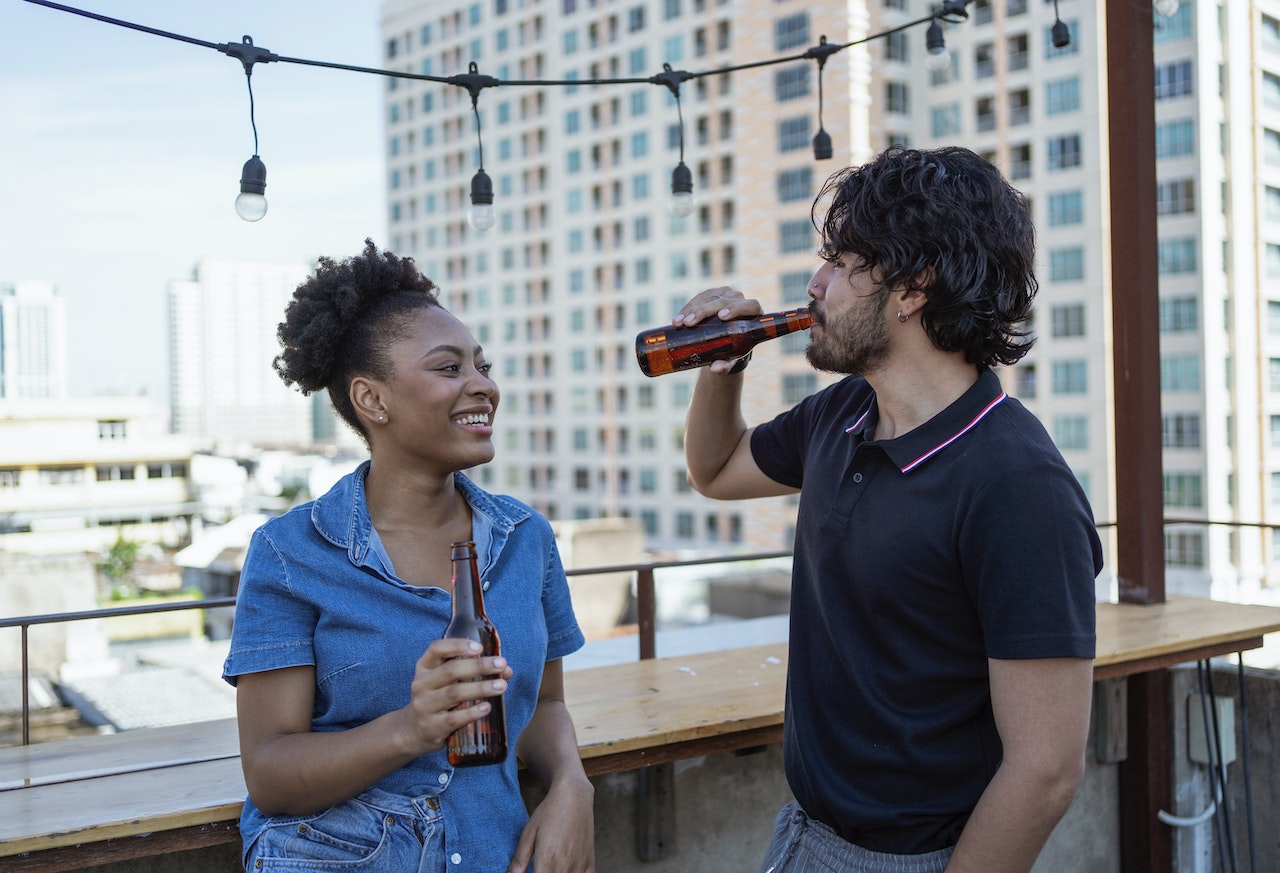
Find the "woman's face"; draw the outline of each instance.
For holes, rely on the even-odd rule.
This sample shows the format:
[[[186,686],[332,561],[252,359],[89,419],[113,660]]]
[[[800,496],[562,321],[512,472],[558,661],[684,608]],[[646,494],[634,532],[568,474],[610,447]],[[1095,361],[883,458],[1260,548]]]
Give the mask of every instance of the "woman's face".
[[[418,456],[425,464],[443,466],[448,472],[472,467],[491,461],[495,453],[492,441],[494,415],[499,401],[499,389],[489,375],[490,366],[474,336],[457,318],[441,307],[420,310],[407,336],[395,342],[391,349],[393,376],[383,385],[387,422],[380,427],[381,444],[402,453]]]

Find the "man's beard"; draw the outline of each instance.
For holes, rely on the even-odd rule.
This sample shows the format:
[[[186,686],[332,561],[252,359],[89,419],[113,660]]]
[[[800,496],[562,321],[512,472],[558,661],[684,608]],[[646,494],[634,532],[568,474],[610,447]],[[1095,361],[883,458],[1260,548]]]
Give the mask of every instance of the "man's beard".
[[[824,312],[815,313],[815,319],[822,329],[820,333],[811,335],[805,354],[809,363],[820,371],[866,377],[882,367],[889,354],[889,340],[888,327],[877,306],[866,305],[846,312],[838,321],[828,322]]]

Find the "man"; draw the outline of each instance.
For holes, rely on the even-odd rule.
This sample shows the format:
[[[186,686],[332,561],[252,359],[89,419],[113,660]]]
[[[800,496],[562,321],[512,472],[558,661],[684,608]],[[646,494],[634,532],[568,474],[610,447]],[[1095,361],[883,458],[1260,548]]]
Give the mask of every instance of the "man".
[[[1028,318],[1037,285],[1033,272],[1034,234],[1026,202],[986,160],[963,148],[890,150],[866,166],[842,170],[828,181],[813,208],[823,262],[808,286],[814,322],[806,355],[813,367],[849,376],[772,420],[749,428],[739,411],[745,361],[716,363],[700,372],[687,417],[686,456],[690,482],[701,494],[721,500],[800,493],[794,555],[784,761],[795,802],[781,812],[762,871],[848,870],[911,873],[1009,873],[1029,870],[1082,779],[1091,700],[1096,578],[1102,552],[1085,495],[1043,428],[1019,402],[1006,396],[990,366],[1017,362],[1031,345],[1019,325]],[[759,314],[759,303],[723,287],[694,296],[673,321],[679,325]]]

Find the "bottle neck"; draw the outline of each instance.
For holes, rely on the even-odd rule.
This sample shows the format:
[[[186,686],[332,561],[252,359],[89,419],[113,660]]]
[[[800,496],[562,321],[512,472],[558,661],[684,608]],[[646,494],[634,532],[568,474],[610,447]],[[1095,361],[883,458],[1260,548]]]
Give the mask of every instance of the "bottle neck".
[[[478,570],[478,565],[473,543],[455,544],[452,554],[452,582],[453,586],[452,605],[453,614],[469,617],[484,616],[483,597]]]

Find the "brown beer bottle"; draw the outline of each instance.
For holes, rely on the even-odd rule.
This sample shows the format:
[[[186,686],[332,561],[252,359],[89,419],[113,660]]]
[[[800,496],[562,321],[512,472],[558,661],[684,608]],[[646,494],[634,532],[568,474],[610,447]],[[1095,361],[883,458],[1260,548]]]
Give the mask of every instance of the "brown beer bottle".
[[[641,369],[646,375],[652,377],[708,365],[715,361],[741,358],[761,342],[812,327],[813,317],[807,307],[748,318],[725,321],[715,318],[690,326],[663,326],[642,331],[636,338],[636,356]]]
[[[500,655],[500,641],[497,631],[486,615],[474,541],[453,542],[451,552],[453,589],[452,616],[444,634],[444,638],[457,638],[478,641],[484,647],[480,657],[491,657]],[[508,750],[503,696],[483,698],[491,705],[490,712],[482,718],[466,725],[449,736],[447,743],[448,761],[455,767],[500,763],[506,760]],[[472,707],[480,700],[460,704],[459,708]],[[483,679],[493,679],[498,677],[490,676]]]

